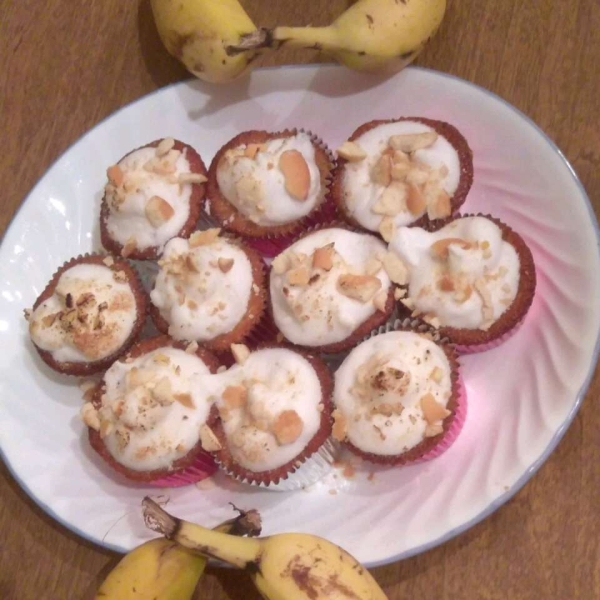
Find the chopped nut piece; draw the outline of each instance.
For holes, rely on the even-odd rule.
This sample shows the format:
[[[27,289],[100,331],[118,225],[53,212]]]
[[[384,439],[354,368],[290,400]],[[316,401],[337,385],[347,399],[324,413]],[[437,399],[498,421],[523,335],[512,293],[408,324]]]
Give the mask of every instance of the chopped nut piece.
[[[207,424],[203,424],[200,428],[200,439],[201,445],[204,450],[208,452],[214,452],[222,449],[222,446],[217,437],[211,428]]]
[[[163,138],[157,146],[155,152],[157,157],[161,157],[166,154],[174,147],[175,141],[173,138]]]
[[[442,380],[443,374],[443,372],[441,368],[437,366],[435,366],[429,375],[429,379],[430,379],[439,384]]]
[[[261,149],[261,145],[259,144],[253,143],[249,143],[244,150],[244,156],[251,159],[254,159],[256,155],[259,151]]]
[[[218,262],[218,266],[220,270],[224,273],[226,273],[230,271],[233,266],[234,262],[234,258],[228,258],[220,257],[217,262]]]
[[[131,238],[125,243],[121,251],[121,256],[125,258],[129,257],[130,255],[134,253],[137,247],[135,239]]]
[[[148,201],[145,207],[145,215],[147,219],[154,228],[158,228],[166,222],[171,219],[175,212],[172,206],[165,200],[159,196],[153,195]]]
[[[406,209],[407,192],[407,188],[404,183],[397,181],[393,181],[381,194],[375,203],[370,207],[373,213],[386,216],[395,216]]]
[[[27,308],[23,310],[23,314],[26,321],[29,321],[32,313],[32,310]]]
[[[424,417],[428,424],[433,424],[433,423],[444,419],[452,413],[436,401],[434,396],[430,392],[421,397],[420,402]]]
[[[381,270],[382,266],[382,262],[377,258],[370,258],[367,262],[365,267],[365,271],[367,275],[375,275]]]
[[[261,182],[251,175],[242,175],[239,180],[235,184],[235,189],[240,201],[250,207],[254,207],[260,211],[259,206],[262,205],[263,199],[263,191]]]
[[[101,439],[103,439],[110,434],[113,430],[113,425],[110,421],[106,420],[102,420],[104,421],[101,421],[100,430],[100,435]]]
[[[294,199],[302,201],[307,199],[310,188],[310,173],[308,165],[303,155],[298,150],[287,150],[281,154],[278,166],[284,177],[286,190]]]
[[[114,264],[114,259],[111,255],[104,257],[102,261],[104,265],[105,265],[108,267],[112,267]]]
[[[185,349],[185,352],[189,354],[195,354],[199,347],[197,341],[193,341],[189,343]]]
[[[154,378],[154,374],[153,370],[141,368],[133,367],[125,374],[125,381],[126,387],[128,391],[134,389],[138,387],[146,384]]]
[[[123,184],[124,176],[123,172],[119,165],[111,165],[107,170],[107,176],[112,185],[119,187]]]
[[[371,300],[375,294],[382,286],[381,282],[377,277],[365,275],[344,274],[339,277],[337,282],[340,292],[344,295],[348,297],[359,301],[365,303]]]
[[[392,180],[404,181],[407,175],[411,168],[411,165],[409,157],[401,151],[396,151],[392,157],[391,176]]]
[[[405,285],[408,281],[408,270],[402,260],[392,251],[388,251],[383,256],[383,266],[391,281],[399,285]]]
[[[420,149],[427,148],[434,144],[438,137],[438,134],[434,131],[427,131],[420,133],[395,135],[390,137],[389,144],[393,149],[408,153],[410,153]]]
[[[297,286],[303,286],[307,285],[310,279],[310,271],[305,266],[301,266],[296,268],[292,269],[287,272],[287,280],[290,285]]]
[[[433,437],[442,433],[443,431],[443,424],[439,421],[432,424],[428,424],[425,429],[424,435],[426,438]]]
[[[180,184],[199,184],[203,183],[207,181],[207,177],[202,174],[198,173],[180,173],[177,182]]]
[[[153,360],[158,363],[168,365],[170,364],[170,358],[166,354],[160,353],[158,353],[154,355]]]
[[[379,311],[384,312],[386,311],[386,307],[388,295],[387,291],[381,290],[373,297],[373,304]]]
[[[242,407],[246,404],[247,398],[247,389],[242,385],[238,385],[236,386],[228,386],[224,391],[222,397],[228,409],[233,409]]]
[[[56,319],[60,314],[61,313],[56,313],[48,315],[47,315],[42,318],[41,321],[44,327],[51,327],[54,323]]]
[[[207,230],[201,231],[196,231],[190,236],[189,241],[189,246],[193,248],[213,243],[218,237],[220,233],[221,229],[219,228],[212,228]]]
[[[357,162],[363,160],[367,155],[361,146],[357,143],[353,141],[345,141],[337,150],[337,154],[342,158],[350,162]]]
[[[303,430],[304,424],[297,412],[293,410],[285,410],[280,413],[275,420],[272,426],[272,431],[276,438],[279,445],[285,445],[295,442],[300,436]]]
[[[91,402],[86,402],[82,407],[80,413],[82,419],[85,425],[97,431],[101,430],[100,429],[100,422],[98,412],[94,406]]]
[[[178,393],[173,396],[174,400],[181,404],[183,406],[187,408],[194,409],[195,405],[191,396],[189,393]]]
[[[379,229],[380,234],[385,241],[389,243],[393,237],[395,230],[395,224],[393,218],[389,216],[385,216],[382,220],[380,224]]]
[[[407,308],[411,310],[414,309],[415,305],[415,301],[412,299],[408,297],[401,299],[402,304]]]
[[[332,416],[334,420],[332,430],[332,437],[337,440],[341,442],[346,439],[347,430],[346,419],[339,409],[333,410]]]
[[[249,348],[243,344],[231,344],[230,348],[233,356],[237,364],[241,365],[245,363],[250,354]]]
[[[455,290],[455,286],[454,282],[451,277],[447,275],[443,275],[437,282],[437,286],[441,291],[450,292]]]
[[[448,249],[450,245],[455,244],[459,245],[463,249],[468,249],[472,246],[469,241],[459,238],[445,238],[438,240],[432,244],[430,249],[433,256],[437,258],[443,259],[447,259],[448,255]]]
[[[405,297],[407,292],[405,288],[396,288],[394,291],[394,297],[396,300],[400,300]]]
[[[391,170],[392,164],[390,155],[382,154],[375,164],[373,166],[371,170],[371,180],[375,183],[387,187],[391,182]]]
[[[451,200],[449,195],[445,190],[441,190],[434,201],[428,205],[428,217],[431,219],[439,219],[448,217],[452,214]]]
[[[171,383],[168,377],[164,376],[156,384],[152,390],[152,396],[160,405],[164,406],[168,406],[174,402]]]
[[[408,189],[406,201],[406,205],[410,213],[414,216],[420,215],[425,211],[426,207],[426,201],[421,189],[413,183],[408,184]]]
[[[332,269],[333,265],[334,243],[331,243],[324,246],[316,249],[313,254],[312,260],[312,264],[313,268],[320,268],[326,271],[330,271]]]
[[[280,254],[273,260],[271,265],[273,270],[276,274],[280,275],[286,272],[290,267],[290,261],[288,255],[284,253]]]
[[[470,284],[458,289],[453,296],[453,299],[457,302],[461,304],[467,301],[471,297],[473,289]]]

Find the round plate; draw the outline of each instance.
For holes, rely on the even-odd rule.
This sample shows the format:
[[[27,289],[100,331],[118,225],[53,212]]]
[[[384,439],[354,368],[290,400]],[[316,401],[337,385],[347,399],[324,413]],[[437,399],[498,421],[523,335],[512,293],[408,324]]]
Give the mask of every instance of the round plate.
[[[587,196],[568,163],[548,138],[525,116],[491,93],[456,78],[413,67],[381,82],[330,66],[258,70],[249,81],[229,86],[206,86],[200,82],[182,83],[163,89],[118,111],[79,140],[52,166],[23,203],[1,245],[0,338],[0,443],[5,461],[20,484],[41,507],[68,528],[105,547],[125,551],[151,536],[141,522],[140,501],[146,493],[169,496],[171,512],[211,526],[232,515],[229,501],[242,508],[259,508],[264,518],[264,534],[296,530],[322,535],[344,547],[370,567],[419,553],[454,536],[493,512],[528,480],[556,446],[580,404],[596,363],[600,310],[600,277],[597,224]],[[441,457],[424,464],[374,472],[361,468],[351,480],[338,473],[306,491],[277,493],[240,485],[218,476],[210,489],[188,488],[164,491],[118,482],[90,449],[78,414],[82,396],[74,380],[57,376],[44,367],[28,341],[23,309],[31,305],[57,267],[68,258],[100,247],[97,224],[106,167],[133,148],[164,136],[174,136],[195,146],[207,163],[223,143],[242,130],[302,127],[317,133],[334,149],[362,122],[402,115],[423,116],[450,121],[466,136],[474,152],[475,182],[462,211],[492,213],[517,230],[532,248],[538,272],[538,288],[533,306],[520,332],[499,348],[462,359],[470,408],[465,428],[455,444]]]

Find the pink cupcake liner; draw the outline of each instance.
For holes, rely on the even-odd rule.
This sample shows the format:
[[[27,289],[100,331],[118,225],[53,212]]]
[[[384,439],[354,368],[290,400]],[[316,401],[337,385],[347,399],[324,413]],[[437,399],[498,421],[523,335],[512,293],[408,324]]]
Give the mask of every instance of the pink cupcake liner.
[[[437,442],[436,446],[417,459],[406,464],[418,464],[438,457],[448,450],[455,441],[462,430],[467,416],[467,395],[466,390],[462,376],[459,374],[458,382],[459,392],[456,398],[456,408],[450,428],[445,431],[441,439]]]
[[[148,484],[152,486],[160,488],[171,488],[187,486],[195,483],[209,477],[217,471],[218,467],[211,455],[202,451],[192,465],[182,470],[153,481]]]
[[[482,344],[465,345],[455,344],[454,347],[457,353],[463,355],[484,352],[494,348],[502,344],[516,334],[518,330],[522,327],[525,318],[524,318],[509,330],[497,338],[489,342]]]

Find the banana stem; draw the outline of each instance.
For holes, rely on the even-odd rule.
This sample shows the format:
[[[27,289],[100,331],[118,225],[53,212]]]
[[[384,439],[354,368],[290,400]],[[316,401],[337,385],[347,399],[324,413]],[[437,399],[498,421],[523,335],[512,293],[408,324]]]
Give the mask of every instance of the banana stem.
[[[335,48],[339,46],[335,30],[331,27],[289,27],[281,26],[274,29],[261,28],[247,34],[241,35],[239,43],[227,46],[226,51],[229,56],[234,56],[241,53],[274,46],[284,43],[291,46],[318,50],[322,49]]]
[[[145,497],[142,503],[143,507],[143,513],[146,526],[185,547],[209,557],[218,559],[240,568],[251,568],[258,563],[261,551],[261,542],[256,539],[245,538],[232,535],[209,529],[177,518],[171,515],[149,497]],[[260,531],[260,517],[257,511],[243,512],[235,519],[237,530],[247,532],[252,535]],[[235,532],[233,527],[230,531]]]

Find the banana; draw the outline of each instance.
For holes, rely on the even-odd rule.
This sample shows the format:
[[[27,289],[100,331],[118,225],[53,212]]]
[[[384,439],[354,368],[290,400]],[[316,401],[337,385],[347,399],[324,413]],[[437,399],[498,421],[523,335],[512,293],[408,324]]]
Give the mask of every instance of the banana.
[[[270,600],[386,600],[386,596],[366,569],[344,550],[328,541],[313,535],[293,533],[280,534],[264,538],[241,538],[210,530],[195,524],[173,517],[147,496],[143,502],[145,523],[149,528],[188,548],[246,570],[263,597]]]
[[[239,76],[247,70],[256,53],[252,50],[231,55],[227,51],[227,47],[237,44],[243,35],[253,31],[257,28],[237,0],[151,0],[152,9],[159,34],[168,51],[182,62],[190,72],[200,79],[218,83],[227,82]]]
[[[326,27],[277,27],[271,30],[263,29],[243,35],[241,43],[231,50],[251,49],[262,46],[271,46],[284,43],[289,46],[321,50],[349,68],[362,71],[381,72],[390,74],[398,71],[414,60],[439,27],[445,12],[446,0],[359,0],[338,17],[332,24]]]
[[[158,538],[142,544],[126,555],[107,576],[95,596],[96,600],[190,600],[206,565],[206,558],[188,550],[176,542],[163,538]],[[260,531],[260,519],[255,510],[247,513],[241,512],[239,516],[218,526],[216,531],[237,535],[258,535]]]

